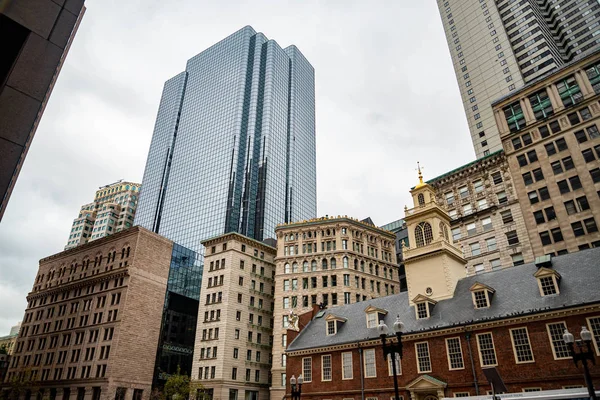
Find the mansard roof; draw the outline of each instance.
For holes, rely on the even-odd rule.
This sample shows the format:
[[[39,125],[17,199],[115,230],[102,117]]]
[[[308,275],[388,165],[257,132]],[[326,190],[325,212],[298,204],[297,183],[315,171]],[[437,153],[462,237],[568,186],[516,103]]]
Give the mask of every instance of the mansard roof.
[[[348,320],[338,330],[336,335],[326,336],[325,318],[315,318],[307,325],[287,348],[287,352],[351,343],[379,338],[377,328],[367,328],[364,315],[367,306],[388,311],[383,320],[391,328],[398,314],[405,325],[405,334],[412,334],[517,317],[542,313],[592,304],[600,304],[600,292],[597,287],[600,280],[600,248],[595,248],[552,258],[552,268],[562,277],[560,295],[542,297],[538,287],[538,281],[534,275],[538,270],[535,264],[531,263],[467,277],[460,280],[457,284],[453,298],[439,301],[431,311],[430,319],[416,319],[414,308],[410,306],[407,292],[337,307],[324,311]],[[488,286],[495,289],[494,299],[489,308],[475,309],[472,302],[472,295],[470,289],[476,283]]]

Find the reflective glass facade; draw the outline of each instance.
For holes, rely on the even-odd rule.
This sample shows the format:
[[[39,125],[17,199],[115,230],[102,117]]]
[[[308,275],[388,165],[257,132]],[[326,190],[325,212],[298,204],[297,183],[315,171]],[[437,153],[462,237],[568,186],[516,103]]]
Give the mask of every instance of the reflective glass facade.
[[[201,283],[203,258],[200,254],[174,243],[170,267],[161,326],[161,333],[157,353],[157,360],[155,367],[154,383],[162,385],[170,375],[176,372],[179,366],[182,373],[190,375],[193,359],[193,353]]]
[[[274,236],[274,227],[279,223],[316,217],[316,170],[314,69],[295,45],[283,49],[275,42],[247,26],[189,60],[185,71],[167,81],[164,87],[146,166],[135,224],[143,226],[191,249],[202,251],[200,242],[210,237],[234,231],[259,240]]]

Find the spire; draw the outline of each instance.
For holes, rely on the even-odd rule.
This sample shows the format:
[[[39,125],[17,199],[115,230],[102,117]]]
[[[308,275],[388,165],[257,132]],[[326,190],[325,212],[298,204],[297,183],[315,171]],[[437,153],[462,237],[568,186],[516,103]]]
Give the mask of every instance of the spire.
[[[420,164],[417,160],[417,164],[418,168],[417,167],[419,182],[415,187],[415,188],[419,188],[424,186],[426,185],[423,181],[423,177],[420,165]]]

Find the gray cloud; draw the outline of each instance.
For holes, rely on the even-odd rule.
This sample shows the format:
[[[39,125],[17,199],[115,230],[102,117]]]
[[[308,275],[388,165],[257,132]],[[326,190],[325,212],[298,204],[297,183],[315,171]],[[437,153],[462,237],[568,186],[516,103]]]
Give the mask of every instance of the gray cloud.
[[[31,287],[39,259],[62,250],[80,205],[91,201],[96,188],[121,178],[140,182],[164,81],[185,69],[186,60],[247,24],[284,46],[296,44],[316,69],[317,114],[318,210],[321,215],[371,216],[378,225],[403,217],[403,207],[411,201],[407,190],[416,183],[416,160],[423,162],[426,177],[433,177],[474,159],[474,155],[438,11],[434,1],[274,1],[176,1],[140,0],[122,1],[87,2],[88,9],[54,90],[0,228],[0,336],[23,316],[26,294]]]

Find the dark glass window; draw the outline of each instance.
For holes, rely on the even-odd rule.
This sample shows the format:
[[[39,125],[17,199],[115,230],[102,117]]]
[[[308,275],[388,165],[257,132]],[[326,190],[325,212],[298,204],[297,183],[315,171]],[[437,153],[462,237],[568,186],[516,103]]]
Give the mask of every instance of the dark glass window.
[[[543,212],[540,210],[534,212],[534,218],[537,224],[540,224],[546,222],[545,219]]]
[[[544,232],[539,233],[540,238],[543,246],[548,245],[549,245],[553,242],[551,242],[550,234],[548,231],[544,231]]]
[[[586,149],[582,151],[582,155],[584,159],[587,163],[595,161],[595,156],[592,150],[590,149]]]
[[[571,224],[572,226],[573,232],[576,237],[582,236],[585,235],[585,230],[584,232],[583,226],[581,222],[577,221],[577,222]]]
[[[536,120],[540,120],[548,117],[553,114],[553,108],[550,100],[546,90],[544,89],[534,94],[529,96],[529,98]]]
[[[511,132],[515,132],[525,127],[525,119],[523,111],[519,102],[517,101],[503,109],[506,120],[509,128]],[[513,144],[514,146],[514,139]]]

